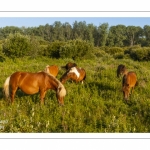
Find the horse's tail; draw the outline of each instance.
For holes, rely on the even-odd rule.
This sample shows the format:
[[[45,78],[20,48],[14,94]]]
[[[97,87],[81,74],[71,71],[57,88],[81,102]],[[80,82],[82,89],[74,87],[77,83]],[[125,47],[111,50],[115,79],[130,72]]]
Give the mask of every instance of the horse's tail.
[[[8,79],[6,79],[4,84],[3,87],[3,91],[6,99],[10,98],[9,97],[9,85],[10,77],[10,76],[6,78]]]

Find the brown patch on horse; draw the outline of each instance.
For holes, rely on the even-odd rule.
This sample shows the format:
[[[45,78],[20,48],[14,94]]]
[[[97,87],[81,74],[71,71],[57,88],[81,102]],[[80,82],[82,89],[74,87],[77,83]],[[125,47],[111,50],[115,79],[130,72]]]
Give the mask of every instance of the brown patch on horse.
[[[68,80],[70,79],[71,80],[77,82],[82,82],[83,84],[83,82],[86,78],[86,73],[85,69],[76,67],[73,67],[71,68],[64,73],[60,79],[61,82],[64,83]]]
[[[123,96],[125,100],[128,100],[129,99],[129,95],[133,93],[133,91],[138,82],[137,81],[137,77],[135,72],[129,72],[123,76],[122,84]]]
[[[75,63],[68,62],[65,66],[61,66],[61,68],[65,68],[67,70],[72,68],[73,67],[77,67],[77,64]]]

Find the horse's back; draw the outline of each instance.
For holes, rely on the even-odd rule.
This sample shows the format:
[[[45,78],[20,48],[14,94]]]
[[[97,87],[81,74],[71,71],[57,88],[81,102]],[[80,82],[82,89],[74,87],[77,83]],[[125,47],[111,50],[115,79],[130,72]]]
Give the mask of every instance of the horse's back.
[[[78,68],[78,72],[80,73],[80,80],[85,80],[86,76],[86,72],[85,69],[81,68]]]
[[[124,83],[122,84],[126,84],[130,86],[130,87],[134,87],[136,85],[137,81],[137,76],[135,72],[128,72],[127,75],[124,75],[123,80]]]

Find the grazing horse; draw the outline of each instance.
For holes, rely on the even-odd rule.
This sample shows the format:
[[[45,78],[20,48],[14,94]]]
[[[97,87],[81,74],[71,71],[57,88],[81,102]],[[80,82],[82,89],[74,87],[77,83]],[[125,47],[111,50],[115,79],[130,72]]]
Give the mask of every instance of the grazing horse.
[[[68,80],[70,79],[76,82],[82,82],[83,85],[83,81],[84,81],[86,77],[86,73],[84,69],[83,68],[73,67],[72,68],[68,69],[62,76],[60,79],[61,82],[64,83]]]
[[[136,86],[138,85],[137,77],[135,72],[129,72],[125,69],[124,75],[122,81],[122,87],[124,100],[126,100],[127,101],[129,97],[129,94],[132,94],[135,87]]]
[[[47,90],[51,89],[56,91],[56,97],[60,105],[63,105],[64,103],[64,98],[66,94],[66,90],[62,83],[52,75],[49,74],[45,72],[40,71],[42,72],[33,73],[29,72],[16,72],[14,73],[6,79],[6,80],[3,87],[5,96],[8,100],[9,96],[12,104],[14,102],[14,98],[17,90],[20,89],[25,93],[28,94],[33,94],[40,93],[40,101],[42,105],[44,102],[45,95],[47,91]]]
[[[59,70],[58,66],[54,65],[49,66],[48,64],[45,69],[43,70],[49,74],[53,75],[55,78],[58,74]]]
[[[77,64],[76,63],[72,63],[71,62],[67,63],[65,66],[61,66],[61,67],[66,69],[67,70],[73,67],[77,67]]]
[[[125,65],[120,64],[117,69],[117,77],[120,77],[120,75],[124,75],[124,74],[126,70],[126,69]]]

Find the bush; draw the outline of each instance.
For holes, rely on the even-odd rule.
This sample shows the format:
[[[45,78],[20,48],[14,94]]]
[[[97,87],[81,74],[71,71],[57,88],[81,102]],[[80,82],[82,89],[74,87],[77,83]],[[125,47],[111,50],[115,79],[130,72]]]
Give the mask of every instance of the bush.
[[[134,60],[142,61],[146,60],[146,61],[150,60],[150,48],[146,47],[133,47],[131,48],[130,48],[124,51],[124,53],[130,55],[130,57]]]
[[[107,54],[105,51],[99,48],[94,48],[93,53],[97,58],[103,57],[103,56]]]
[[[125,50],[119,47],[111,47],[109,48],[108,48],[104,51],[111,55],[113,55],[117,53],[123,52]]]
[[[61,46],[60,52],[60,54],[59,52],[61,58],[71,58],[75,60],[78,59],[84,59],[85,57],[87,58],[89,54],[90,56],[92,49],[93,51],[93,45],[90,43],[83,40],[76,39],[78,40],[71,40],[66,43],[62,48]]]
[[[2,46],[3,50],[2,50],[5,55],[12,58],[17,57],[22,57],[29,54],[29,52],[31,48],[30,39],[26,36],[20,34],[20,33],[16,33],[14,34],[10,34],[6,40],[4,42]]]
[[[56,42],[51,42],[47,47],[45,50],[44,55],[52,58],[60,58],[60,54],[59,53],[60,49],[64,44],[65,46],[65,42],[59,41],[54,41]]]
[[[83,59],[85,57],[87,58],[88,56],[86,55],[90,55],[93,48],[93,45],[85,41],[81,40],[77,40],[79,39],[75,40],[70,40],[66,42],[58,41],[52,42],[52,43],[48,45],[47,49],[45,51],[45,55],[46,55],[53,58],[62,58],[62,59],[66,58],[70,58],[75,60],[78,59]]]
[[[123,52],[118,52],[120,53],[116,53],[114,56],[115,59],[123,59],[124,57],[124,53]]]

